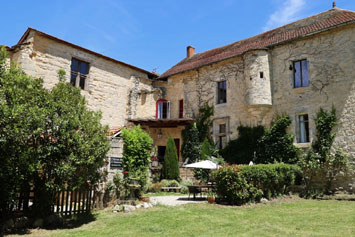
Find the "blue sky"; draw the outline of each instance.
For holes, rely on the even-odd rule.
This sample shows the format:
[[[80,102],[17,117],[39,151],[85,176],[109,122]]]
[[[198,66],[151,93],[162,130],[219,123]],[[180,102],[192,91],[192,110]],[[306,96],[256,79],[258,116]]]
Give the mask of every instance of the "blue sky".
[[[330,9],[332,5],[332,0],[213,0],[81,0],[46,0],[34,0],[28,1],[8,0],[2,2],[2,12],[0,16],[1,27],[0,44],[11,46],[15,44],[29,26],[65,40],[103,54],[150,71],[155,70],[161,74],[186,56],[186,46],[193,45],[198,53],[246,38],[287,23]],[[355,10],[355,0],[339,0],[335,2],[339,8]]]

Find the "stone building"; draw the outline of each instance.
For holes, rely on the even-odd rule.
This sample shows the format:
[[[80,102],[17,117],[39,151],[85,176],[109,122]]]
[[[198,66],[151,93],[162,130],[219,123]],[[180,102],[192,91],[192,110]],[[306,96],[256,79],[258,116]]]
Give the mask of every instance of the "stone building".
[[[167,126],[159,126],[158,120],[135,119],[133,122],[144,124],[148,129],[158,146],[163,146],[168,136],[172,136],[176,141],[181,140],[181,123],[197,117],[199,107],[207,102],[215,108],[212,133],[215,143],[220,147],[224,147],[229,140],[234,139],[238,136],[237,127],[241,125],[263,125],[268,127],[276,114],[288,114],[293,121],[289,131],[295,134],[295,144],[303,148],[309,147],[315,136],[315,129],[314,118],[321,107],[328,110],[334,105],[337,110],[339,123],[335,145],[343,148],[355,162],[355,75],[355,12],[334,7],[329,10],[321,13],[237,42],[201,53],[195,54],[195,49],[191,46],[187,46],[187,57],[161,75],[153,85],[165,88],[163,96],[157,103],[157,118],[163,117]],[[355,180],[353,175],[343,182],[344,188],[350,190],[355,189]],[[164,153],[164,147],[160,151]]]
[[[82,88],[82,94],[87,98],[89,107],[103,112],[102,123],[107,124],[112,128],[113,134],[118,135],[120,127],[139,123],[150,134],[158,148],[158,155],[162,160],[168,136],[174,138],[181,162],[181,130],[196,118],[199,106],[208,103],[215,107],[212,135],[218,147],[224,147],[228,141],[238,136],[237,127],[241,125],[263,125],[268,127],[276,114],[287,113],[292,119],[291,132],[297,134],[294,143],[301,147],[309,147],[315,135],[314,117],[319,108],[329,109],[334,105],[337,110],[339,122],[335,143],[344,149],[355,160],[355,66],[355,12],[334,7],[329,10],[237,42],[196,54],[193,47],[187,46],[187,56],[160,76],[72,44],[39,31],[29,28],[16,46],[9,48],[12,60],[21,64],[24,71],[31,75],[43,78],[46,87],[51,88],[57,81],[57,70],[64,69],[67,73],[69,83]],[[119,157],[122,147],[117,143],[111,151],[110,157]],[[350,178],[346,181],[347,189],[355,188],[355,180]]]
[[[67,79],[73,86],[81,88],[82,95],[86,98],[89,108],[95,111],[102,111],[102,123],[109,125],[111,136],[111,144],[112,148],[109,152],[109,164],[106,169],[111,173],[120,167],[122,155],[122,140],[118,137],[120,129],[127,124],[127,118],[133,118],[137,115],[142,116],[154,116],[155,112],[155,102],[160,96],[160,89],[155,89],[152,85],[153,80],[157,75],[142,69],[97,53],[49,35],[32,28],[28,28],[17,44],[12,47],[8,47],[10,60],[20,65],[24,72],[35,77],[43,78],[45,87],[49,89],[53,87],[58,81],[58,69],[65,69]],[[137,105],[137,98],[143,93],[145,97],[145,103]]]

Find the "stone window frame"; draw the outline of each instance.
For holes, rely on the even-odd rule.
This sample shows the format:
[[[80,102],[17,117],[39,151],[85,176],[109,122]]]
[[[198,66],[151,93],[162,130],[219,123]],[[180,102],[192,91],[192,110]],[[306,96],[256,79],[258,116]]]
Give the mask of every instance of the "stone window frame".
[[[71,58],[70,71],[70,79],[69,83],[71,83],[71,78],[73,73],[78,75],[76,77],[75,87],[77,87],[81,89],[82,90],[88,90],[89,86],[89,75],[91,67],[91,63],[87,60],[83,59],[79,57],[74,56]],[[80,77],[82,76],[80,72],[76,72],[72,71],[72,67],[73,59],[83,63],[87,64],[88,68],[87,69],[87,74],[83,76],[85,76],[84,88],[81,88],[80,85]],[[80,70],[81,69],[77,70],[80,71]]]
[[[312,134],[310,126],[310,118],[311,118],[309,113],[307,112],[300,112],[302,113],[297,113],[295,116],[295,135],[296,133],[295,139],[295,143],[298,144],[302,144],[306,145],[311,143],[312,138]],[[308,122],[307,120],[308,126],[308,133],[305,134],[308,134],[307,139],[308,137],[307,141],[300,141],[300,116],[303,116],[306,115],[308,116]]]

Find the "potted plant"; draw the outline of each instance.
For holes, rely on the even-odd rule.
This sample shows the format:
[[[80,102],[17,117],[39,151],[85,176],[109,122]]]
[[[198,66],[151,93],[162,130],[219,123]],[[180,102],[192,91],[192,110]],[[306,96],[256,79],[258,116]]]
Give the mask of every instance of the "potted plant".
[[[215,203],[215,195],[213,191],[211,190],[210,189],[207,193],[207,197],[208,203]]]

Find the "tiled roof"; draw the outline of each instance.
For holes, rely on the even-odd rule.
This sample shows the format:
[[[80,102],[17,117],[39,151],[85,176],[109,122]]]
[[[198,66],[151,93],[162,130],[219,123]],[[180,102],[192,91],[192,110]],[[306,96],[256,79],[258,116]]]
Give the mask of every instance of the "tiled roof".
[[[164,78],[183,72],[194,69],[220,61],[240,55],[250,50],[267,48],[268,47],[296,39],[324,31],[346,24],[355,23],[355,12],[353,11],[334,8],[332,9],[318,14],[283,26],[243,40],[239,41],[217,48],[193,55],[193,56],[184,59],[161,75],[160,78]]]
[[[119,126],[113,126],[109,128],[107,136],[110,137],[116,134],[121,131],[121,127]]]

